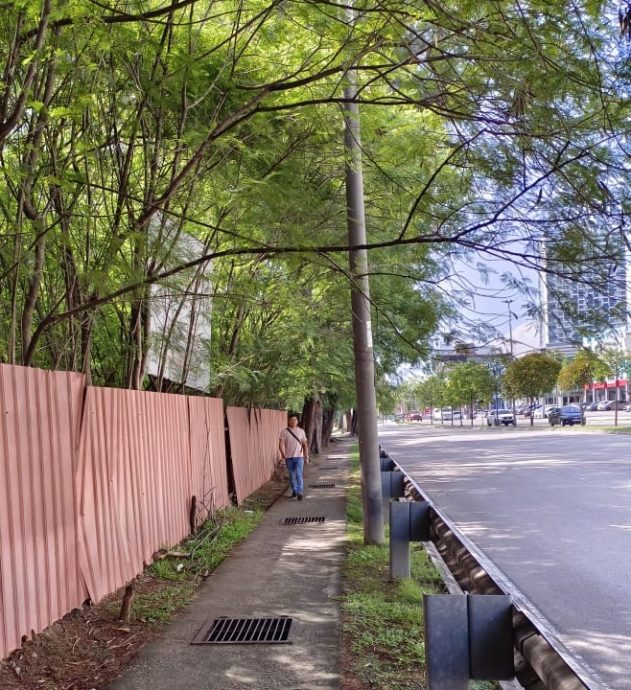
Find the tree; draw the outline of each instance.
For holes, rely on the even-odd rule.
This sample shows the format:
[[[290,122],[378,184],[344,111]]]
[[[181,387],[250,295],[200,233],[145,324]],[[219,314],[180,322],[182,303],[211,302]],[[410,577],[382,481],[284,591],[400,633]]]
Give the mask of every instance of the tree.
[[[526,398],[532,406],[536,399],[552,390],[555,385],[562,365],[558,360],[544,353],[532,353],[508,363],[505,371],[503,380],[504,388],[510,396]],[[531,427],[534,423],[534,417],[531,415]]]
[[[492,374],[487,366],[474,362],[466,362],[455,365],[448,375],[448,387],[453,391],[459,405],[468,405],[471,425],[473,427],[474,405],[478,403],[488,405],[492,398],[495,388],[495,382]]]
[[[591,350],[587,348],[582,348],[568,362],[564,363],[558,375],[557,384],[561,390],[568,391],[579,389],[583,389],[583,401],[586,402],[587,391],[586,387],[590,385],[593,381],[608,375],[608,368],[605,362]]]
[[[432,411],[430,414],[430,419],[433,424],[433,408],[441,408],[447,404],[447,384],[445,374],[439,373],[431,376],[419,383],[415,390],[417,396],[422,408],[429,407]],[[441,414],[441,424],[443,423]]]
[[[615,379],[615,386],[616,392],[614,418],[614,425],[618,426],[618,405],[620,397],[619,388],[619,379],[624,376],[628,377],[631,369],[630,365],[629,354],[620,348],[610,347],[603,350],[602,355],[602,359],[608,370],[609,375],[613,375]]]
[[[126,0],[104,5],[75,0],[53,8],[49,0],[28,0],[0,17],[0,58],[5,76],[0,94],[0,146],[3,187],[0,197],[0,357],[7,361],[109,373],[115,385],[142,385],[149,333],[150,287],[186,267],[171,265],[167,227],[199,238],[208,249],[193,261],[219,263],[224,257],[298,255],[343,266],[347,245],[340,232],[339,180],[343,159],[339,131],[345,76],[352,68],[357,75],[366,157],[368,244],[378,258],[396,246],[420,248],[415,262],[401,260],[394,270],[424,292],[438,278],[416,268],[433,263],[442,277],[450,276],[452,263],[471,253],[503,258],[594,284],[617,262],[627,210],[625,147],[613,145],[628,135],[628,100],[621,96],[629,77],[610,54],[616,47],[598,1],[549,3],[544,13],[534,0],[502,5],[488,1],[462,3],[455,12],[447,1],[414,6],[393,0],[359,12],[355,29],[327,4],[252,4],[226,2],[220,23],[200,0],[163,6],[151,0],[142,11]],[[510,286],[519,282],[515,273],[497,278]],[[371,272],[380,272],[380,258],[371,259]]]

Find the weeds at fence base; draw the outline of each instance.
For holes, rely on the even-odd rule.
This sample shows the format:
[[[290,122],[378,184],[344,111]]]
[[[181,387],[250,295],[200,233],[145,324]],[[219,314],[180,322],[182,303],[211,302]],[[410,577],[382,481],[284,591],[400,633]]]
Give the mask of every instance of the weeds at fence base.
[[[96,606],[76,609],[38,635],[0,664],[0,688],[6,690],[101,690],[121,675],[145,643],[159,631],[179,609],[190,602],[197,587],[228,554],[235,545],[246,537],[259,522],[265,510],[270,507],[286,488],[286,483],[272,481],[260,489],[239,508],[230,508],[220,512],[199,529],[195,537],[184,541],[177,548],[178,552],[191,554],[190,558],[163,558],[147,568],[134,582],[135,594],[130,624],[123,624],[118,617],[125,587]]]
[[[426,677],[422,601],[422,594],[443,592],[444,588],[439,574],[420,545],[412,545],[411,578],[393,582],[389,578],[389,552],[387,544],[383,546],[366,546],[363,542],[362,511],[358,454],[355,450],[352,454],[352,469],[347,502],[347,535],[349,542],[344,574],[343,617],[343,690],[426,690]],[[496,684],[475,682],[471,684],[472,690],[494,690]]]

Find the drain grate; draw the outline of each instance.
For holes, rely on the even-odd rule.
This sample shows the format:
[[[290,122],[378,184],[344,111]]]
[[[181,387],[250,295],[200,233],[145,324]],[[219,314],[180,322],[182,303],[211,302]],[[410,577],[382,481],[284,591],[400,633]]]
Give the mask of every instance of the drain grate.
[[[334,483],[317,483],[315,484],[311,484],[310,483],[309,488],[317,488],[315,489],[324,488],[333,488],[337,485]]]
[[[283,520],[281,524],[288,525],[306,524],[319,523],[323,523],[327,519],[323,516],[296,516],[292,517],[288,517]]]
[[[283,616],[276,618],[233,618],[221,617],[214,620],[210,627],[204,626],[193,641],[193,644],[292,644],[288,639],[293,618]]]

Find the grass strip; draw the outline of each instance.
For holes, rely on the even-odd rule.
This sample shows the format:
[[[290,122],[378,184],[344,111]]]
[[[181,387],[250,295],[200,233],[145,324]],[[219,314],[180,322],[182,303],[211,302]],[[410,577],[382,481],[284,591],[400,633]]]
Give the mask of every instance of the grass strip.
[[[348,548],[344,572],[343,619],[343,690],[426,690],[426,675],[422,599],[423,594],[441,593],[445,591],[440,575],[419,543],[411,546],[411,578],[391,582],[389,575],[389,546],[363,545],[363,534],[359,460],[357,448],[351,453],[351,472],[347,503],[347,526]],[[471,683],[472,690],[491,690],[497,687],[494,683],[478,682]]]
[[[260,522],[265,512],[286,487],[284,483],[270,482],[268,491],[254,494],[240,507],[229,507],[219,510],[199,527],[195,535],[186,539],[172,550],[189,556],[176,558],[168,557],[156,560],[146,568],[136,581],[133,609],[133,618],[152,624],[163,624],[169,621],[178,610],[189,603],[198,587],[230,553],[236,545],[245,539]],[[114,613],[118,611],[122,590],[106,601],[106,607]]]

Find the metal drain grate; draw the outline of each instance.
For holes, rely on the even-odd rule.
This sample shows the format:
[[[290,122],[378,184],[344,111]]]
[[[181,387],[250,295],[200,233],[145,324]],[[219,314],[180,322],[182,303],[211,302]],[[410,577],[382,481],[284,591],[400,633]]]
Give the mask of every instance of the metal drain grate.
[[[315,484],[311,484],[310,483],[309,488],[317,488],[315,489],[324,488],[333,488],[337,485],[334,483],[317,483]]]
[[[319,523],[323,523],[327,519],[323,516],[296,516],[292,517],[288,517],[283,520],[281,524],[288,525],[306,524]]]
[[[293,618],[283,616],[276,618],[233,618],[221,617],[214,620],[210,627],[204,626],[193,641],[193,644],[292,644],[288,639]]]

